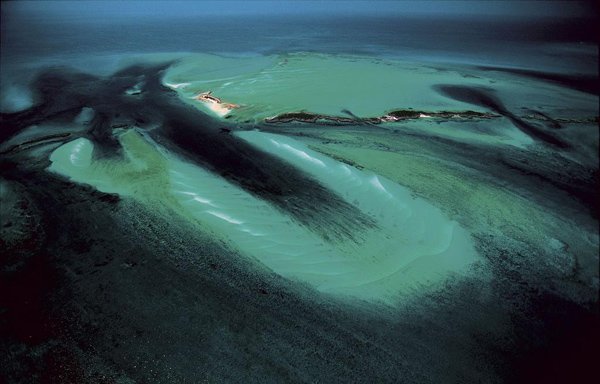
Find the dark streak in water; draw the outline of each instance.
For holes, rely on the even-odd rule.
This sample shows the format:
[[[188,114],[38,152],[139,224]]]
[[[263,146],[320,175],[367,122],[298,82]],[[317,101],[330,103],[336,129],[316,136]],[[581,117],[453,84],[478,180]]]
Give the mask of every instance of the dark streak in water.
[[[569,148],[568,144],[549,133],[545,132],[534,125],[526,122],[508,110],[501,101],[493,94],[493,90],[488,88],[453,85],[437,85],[433,87],[436,91],[445,96],[456,100],[487,108],[509,119],[514,125],[525,133],[546,143],[559,148]]]
[[[157,140],[173,150],[182,151],[193,161],[205,167],[292,215],[301,223],[317,231],[326,238],[341,240],[345,238],[355,239],[356,231],[375,225],[374,221],[309,177],[289,164],[257,149],[232,135],[222,135],[223,129],[230,129],[206,117],[201,118],[200,114],[190,107],[183,104],[171,94],[161,94],[152,101],[164,112],[167,119],[163,127],[155,136]]]
[[[504,72],[521,76],[558,84],[562,86],[598,96],[600,93],[600,82],[598,76],[582,75],[571,75],[539,71],[524,69],[510,68],[491,66],[479,66],[478,69],[490,71]]]
[[[72,135],[69,133],[58,133],[44,136],[30,140],[27,140],[18,144],[12,145],[4,150],[0,151],[0,154],[5,154],[14,153],[25,149],[26,150],[34,147],[40,145],[56,142],[64,142],[65,139]]]
[[[531,112],[535,115],[534,116],[539,118],[540,117],[548,122],[546,125],[547,126],[553,129],[561,129],[563,128],[559,121],[556,120],[546,114],[539,111],[530,109],[526,109],[526,110]]]
[[[315,180],[282,160],[261,151],[235,136],[222,134],[223,130],[229,130],[233,128],[208,117],[196,109],[181,102],[175,93],[161,84],[162,71],[167,65],[152,66],[130,66],[105,79],[82,74],[64,69],[49,70],[40,75],[33,85],[41,101],[37,106],[19,113],[1,115],[3,141],[13,136],[23,129],[34,124],[62,121],[71,123],[84,106],[92,108],[95,113],[85,135],[95,143],[94,157],[122,157],[120,145],[113,135],[113,129],[121,127],[156,128],[150,131],[153,138],[173,151],[180,153],[192,161],[208,169],[289,214],[299,222],[329,240],[338,241],[349,239],[359,242],[360,232],[376,225],[372,219]],[[127,94],[126,90],[140,83],[144,85],[135,95]]]

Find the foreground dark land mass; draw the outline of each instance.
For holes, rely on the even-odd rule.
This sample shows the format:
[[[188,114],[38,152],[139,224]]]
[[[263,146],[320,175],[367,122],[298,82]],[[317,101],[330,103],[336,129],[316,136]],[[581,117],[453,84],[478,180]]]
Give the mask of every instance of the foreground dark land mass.
[[[0,377],[8,383],[338,382],[441,383],[490,382],[578,382],[595,374],[599,314],[593,247],[556,234],[558,247],[542,249],[521,238],[509,224],[494,231],[472,230],[477,250],[485,260],[475,275],[450,277],[442,286],[415,292],[395,306],[339,299],[285,279],[241,256],[229,245],[181,218],[166,205],[149,206],[69,181],[47,170],[49,153],[61,143],[85,136],[96,144],[96,157],[119,158],[125,155],[113,135],[113,129],[136,129],[189,161],[210,170],[274,206],[328,241],[354,241],[354,234],[375,225],[371,218],[290,164],[257,149],[237,138],[231,131],[257,128],[217,122],[182,102],[159,82],[164,66],[129,66],[106,79],[62,69],[46,71],[33,83],[41,102],[27,111],[2,115],[2,224],[0,298]],[[580,137],[571,126],[557,130],[550,115],[530,122],[509,111],[487,91],[440,84],[439,91],[489,108],[490,112],[475,118],[505,118],[536,140],[535,150],[478,145],[401,129],[360,124],[337,127],[319,124],[317,116],[283,116],[277,125],[265,123],[258,128],[298,137],[356,167],[370,168],[359,158],[351,158],[346,148],[376,150],[382,153],[432,159],[467,179],[510,192],[516,198],[528,198],[554,214],[568,232],[572,226],[592,233],[597,230],[598,167],[593,161],[577,158]],[[95,111],[82,130],[64,130],[87,107]],[[49,124],[42,133],[14,137],[31,125]],[[467,227],[473,218],[457,209],[453,217]],[[142,82],[141,92],[131,95],[125,91]],[[298,126],[289,123],[299,119],[314,123]]]

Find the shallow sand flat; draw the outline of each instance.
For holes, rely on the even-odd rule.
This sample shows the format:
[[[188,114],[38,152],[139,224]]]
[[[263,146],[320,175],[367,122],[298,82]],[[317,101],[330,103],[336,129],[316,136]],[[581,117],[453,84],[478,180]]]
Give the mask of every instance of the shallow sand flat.
[[[539,258],[528,252],[521,261],[524,272],[527,264],[531,270],[544,270],[559,281],[575,273],[585,285],[598,286],[598,271],[592,266],[597,265],[599,240],[597,233],[597,222],[588,216],[584,207],[567,199],[569,195],[562,191],[544,192],[549,186],[542,184],[511,181],[512,187],[507,189],[507,183],[513,178],[506,169],[495,170],[497,157],[512,156],[516,158],[532,151],[518,148],[511,150],[505,148],[498,154],[495,146],[484,145],[481,152],[477,151],[479,158],[470,156],[465,159],[460,152],[453,154],[444,152],[453,147],[452,142],[429,143],[428,136],[407,137],[381,130],[369,132],[364,130],[357,132],[339,130],[319,131],[299,129],[295,137],[314,149],[358,167],[371,170],[409,188],[416,194],[432,202],[441,208],[443,212],[479,237],[483,234],[513,239],[522,244],[527,244],[537,250],[543,250]],[[580,300],[587,295],[581,288],[563,287],[562,294],[573,300]],[[538,166],[542,167],[545,160],[541,156]],[[514,248],[510,252],[519,253]],[[477,168],[476,163],[483,164]]]
[[[189,56],[170,68],[165,75],[164,81],[170,83],[190,82],[190,85],[180,90],[182,97],[191,97],[195,94],[210,90],[219,98],[244,106],[234,114],[240,120],[259,120],[286,112],[301,110],[324,114],[339,115],[344,108],[361,117],[382,116],[386,111],[400,107],[448,107],[453,105],[430,93],[429,87],[437,82],[449,80],[448,74],[414,64],[379,60],[360,57],[307,53],[253,58],[215,58],[208,55]],[[460,77],[456,73],[450,76]]]
[[[103,192],[116,193],[150,203],[158,199],[186,217],[218,232],[242,253],[254,258],[282,276],[308,283],[320,290],[340,296],[355,297],[392,304],[411,291],[444,281],[447,276],[466,273],[478,258],[467,232],[443,216],[440,211],[422,200],[412,197],[407,190],[370,172],[364,173],[310,150],[298,142],[283,136],[256,132],[241,132],[240,137],[266,151],[274,153],[307,172],[376,220],[377,228],[358,235],[359,244],[329,243],[283,215],[267,203],[259,200],[216,176],[193,165],[176,159],[163,150],[159,151],[135,132],[130,131],[119,136],[128,162],[92,161],[93,144],[89,140],[81,138],[63,145],[52,153],[50,170],[69,177],[74,181],[91,185]]]
[[[207,108],[213,113],[220,117],[224,117],[230,113],[231,109],[224,106],[220,103],[210,102],[202,102],[203,105]]]
[[[487,72],[473,67],[452,65],[434,66],[427,64],[344,55],[331,55],[312,53],[297,53],[282,55],[230,58],[199,54],[186,56],[168,69],[163,80],[165,84],[190,83],[184,87],[176,88],[182,99],[190,98],[201,92],[212,91],[214,95],[228,102],[239,104],[243,107],[231,114],[232,119],[240,121],[259,121],[285,112],[302,111],[335,116],[344,116],[344,109],[360,117],[379,117],[392,110],[409,108],[432,111],[450,110],[461,111],[466,109],[487,111],[480,106],[450,99],[431,91],[433,87],[440,84],[457,84],[493,90],[509,109],[519,113],[526,108],[538,109],[558,116],[575,117],[593,117],[599,112],[594,97],[549,83],[500,72]]]

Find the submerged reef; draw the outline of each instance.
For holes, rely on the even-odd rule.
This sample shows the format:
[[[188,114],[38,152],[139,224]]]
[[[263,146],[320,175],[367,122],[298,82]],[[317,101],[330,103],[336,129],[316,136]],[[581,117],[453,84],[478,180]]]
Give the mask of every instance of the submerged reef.
[[[283,123],[296,122],[313,123],[330,124],[328,123],[353,125],[362,124],[378,124],[384,122],[394,122],[424,118],[448,120],[455,119],[489,119],[499,117],[499,115],[485,112],[465,111],[458,111],[454,112],[446,111],[435,112],[417,111],[410,109],[404,110],[394,110],[380,117],[371,117],[363,118],[355,117],[351,118],[338,116],[331,116],[306,112],[290,112],[281,114],[270,118],[266,118],[264,122],[271,123]]]

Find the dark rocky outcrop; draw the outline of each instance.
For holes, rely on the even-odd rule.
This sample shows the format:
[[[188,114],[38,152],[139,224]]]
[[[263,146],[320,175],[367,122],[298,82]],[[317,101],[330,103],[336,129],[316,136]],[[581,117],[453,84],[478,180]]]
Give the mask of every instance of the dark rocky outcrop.
[[[365,124],[378,124],[384,122],[396,122],[424,118],[450,120],[462,120],[467,119],[471,120],[496,118],[501,116],[495,114],[486,112],[466,111],[441,111],[437,112],[406,109],[394,110],[382,116],[374,117],[361,118],[344,109],[344,113],[351,115],[351,117],[346,117],[313,113],[304,111],[283,113],[273,117],[264,120],[268,123],[288,123],[292,122],[329,124],[342,125],[346,124],[350,125]]]

